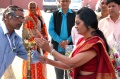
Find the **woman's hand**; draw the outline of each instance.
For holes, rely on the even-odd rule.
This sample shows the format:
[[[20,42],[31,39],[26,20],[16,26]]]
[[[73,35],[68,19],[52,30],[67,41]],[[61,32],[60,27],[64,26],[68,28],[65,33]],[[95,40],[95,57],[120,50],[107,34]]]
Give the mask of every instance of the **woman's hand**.
[[[47,64],[47,62],[49,59],[48,58],[44,56],[40,56],[40,62],[44,64]]]
[[[37,46],[44,50],[48,52],[51,52],[52,48],[49,44],[50,42],[43,38],[37,38],[33,39],[35,40]]]

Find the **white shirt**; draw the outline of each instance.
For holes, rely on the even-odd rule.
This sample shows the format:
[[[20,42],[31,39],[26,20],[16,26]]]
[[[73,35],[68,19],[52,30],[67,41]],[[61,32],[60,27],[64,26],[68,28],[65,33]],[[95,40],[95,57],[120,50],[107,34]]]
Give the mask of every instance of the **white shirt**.
[[[103,32],[108,42],[110,42],[114,40],[119,41],[120,41],[120,15],[119,18],[115,21],[117,22],[113,22],[110,17],[110,16],[107,17],[99,21],[98,25],[99,29]],[[114,34],[114,35],[113,36],[113,34]]]
[[[78,33],[75,27],[76,26],[73,26],[71,32],[72,40],[74,45],[76,45],[76,44],[80,38],[84,37],[83,36],[79,34]]]

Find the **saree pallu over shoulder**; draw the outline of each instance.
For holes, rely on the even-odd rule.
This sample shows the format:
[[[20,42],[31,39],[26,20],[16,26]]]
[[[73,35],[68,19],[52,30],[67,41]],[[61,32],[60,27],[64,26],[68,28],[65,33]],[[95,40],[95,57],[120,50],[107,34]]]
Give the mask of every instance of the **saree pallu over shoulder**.
[[[89,40],[84,41],[84,38],[80,39],[77,44],[75,51],[72,53],[72,57],[79,53],[86,51],[92,48],[93,49],[95,49],[97,53],[99,60],[98,59],[99,63],[98,61],[98,67],[96,73],[96,78],[94,79],[116,79],[114,68],[111,61],[109,56],[106,50],[105,44],[103,40],[99,37],[98,36],[94,36],[88,39]],[[77,76],[80,71],[80,67],[76,68],[74,68],[73,71],[73,79],[80,79],[78,78],[77,77]],[[96,44],[99,45],[97,48]]]

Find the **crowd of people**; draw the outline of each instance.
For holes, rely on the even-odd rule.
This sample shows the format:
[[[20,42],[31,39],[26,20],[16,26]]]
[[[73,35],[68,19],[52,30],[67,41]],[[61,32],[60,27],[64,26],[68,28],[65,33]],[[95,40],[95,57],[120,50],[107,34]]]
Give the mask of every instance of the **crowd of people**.
[[[10,74],[11,65],[15,57],[16,56],[17,56],[23,59],[22,70],[22,79],[50,79],[48,78],[47,77],[47,73],[46,64],[50,64],[50,65],[54,66],[55,69],[56,79],[69,79],[69,75],[73,79],[117,79],[117,75],[115,71],[116,69],[116,65],[113,65],[113,63],[111,59],[110,46],[109,47],[110,42],[114,41],[116,42],[120,42],[120,33],[119,29],[120,21],[120,0],[98,0],[99,2],[99,6],[100,12],[95,11],[87,7],[83,7],[76,12],[70,9],[69,6],[71,2],[71,0],[58,0],[60,6],[59,10],[56,11],[51,14],[49,22],[48,29],[45,23],[40,10],[37,3],[33,1],[29,2],[28,5],[28,15],[24,16],[23,9],[15,5],[11,5],[7,7],[3,13],[2,23],[0,23],[0,40],[1,38],[0,45],[0,57],[1,55],[0,64],[0,78],[4,75],[8,75],[9,79],[13,79],[14,77]],[[74,47],[72,51],[69,56],[65,56],[66,50],[66,46],[70,46],[68,45],[74,45]],[[22,39],[15,31],[15,30],[19,30],[22,25],[23,23]],[[29,49],[27,44],[29,44],[30,43],[35,43],[34,46],[33,46]],[[54,57],[54,59],[53,60],[48,58],[48,53]],[[50,35],[51,39],[51,41],[48,40],[48,34]],[[70,70],[69,74],[68,74],[67,70]]]

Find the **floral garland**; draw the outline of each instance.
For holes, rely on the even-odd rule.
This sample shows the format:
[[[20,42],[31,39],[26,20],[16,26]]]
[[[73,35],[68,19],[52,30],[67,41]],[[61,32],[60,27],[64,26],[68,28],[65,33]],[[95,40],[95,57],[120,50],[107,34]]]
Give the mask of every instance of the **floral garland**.
[[[120,76],[120,42],[111,42],[109,43],[110,47],[110,57],[115,68],[116,74],[119,78]]]
[[[65,56],[70,57],[74,48],[74,45],[66,45],[65,52]],[[72,72],[71,74],[72,70],[70,68],[68,71],[67,69],[68,79],[72,79]]]

